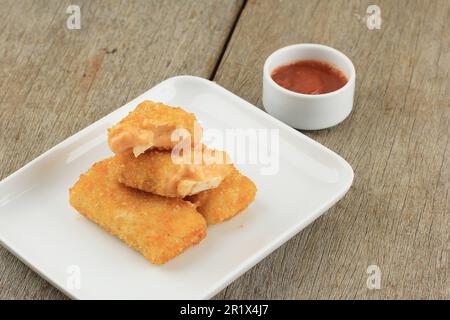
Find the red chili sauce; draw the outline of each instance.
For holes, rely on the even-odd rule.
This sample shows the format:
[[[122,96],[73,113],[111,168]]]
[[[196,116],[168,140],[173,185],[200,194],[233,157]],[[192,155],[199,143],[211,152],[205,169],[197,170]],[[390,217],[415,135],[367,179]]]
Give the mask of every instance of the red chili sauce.
[[[290,64],[281,66],[275,69],[271,74],[272,78],[276,83],[284,88],[294,92],[305,94],[320,94],[332,92],[338,90],[346,84],[348,80],[342,72],[331,65],[325,62],[314,60],[301,60]]]

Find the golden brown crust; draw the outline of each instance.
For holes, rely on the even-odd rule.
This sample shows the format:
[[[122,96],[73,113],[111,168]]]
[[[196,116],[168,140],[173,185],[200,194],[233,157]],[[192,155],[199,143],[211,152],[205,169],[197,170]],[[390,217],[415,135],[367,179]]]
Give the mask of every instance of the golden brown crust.
[[[201,138],[201,128],[196,119],[195,115],[184,110],[178,107],[172,107],[161,103],[157,103],[150,101],[144,101],[137,106],[134,111],[130,112],[125,118],[108,130],[108,143],[112,151],[118,153],[130,151],[134,148],[145,149],[155,148],[166,149],[172,149],[179,141],[171,141],[171,135],[174,130],[181,128],[186,129],[191,136],[191,141],[194,145],[194,133],[196,138],[199,142]]]
[[[201,241],[206,235],[206,224],[204,218],[195,209],[191,203],[178,199],[165,198],[129,188],[119,183],[113,173],[109,170],[111,158],[94,164],[87,173],[83,174],[78,181],[70,190],[70,204],[82,214],[141,253],[147,259],[155,264],[162,264],[173,258],[191,246]]]
[[[228,155],[224,152],[216,150],[211,150],[205,148],[199,151],[201,157],[195,162],[193,150],[190,157],[187,162],[175,163],[170,151],[152,150],[148,151],[136,158],[132,153],[122,153],[115,156],[111,162],[111,169],[121,182],[130,187],[168,197],[177,197],[182,198],[188,195],[195,194],[202,191],[217,187],[232,170],[232,165],[228,163]],[[208,162],[207,158],[201,156],[205,150],[208,150],[208,154],[211,158],[217,156],[217,160],[223,159],[221,163],[214,163]]]
[[[204,216],[208,224],[215,224],[223,222],[233,217],[248,207],[254,200],[257,190],[256,185],[247,177],[239,173],[237,169],[233,168],[233,170],[217,188],[205,191],[193,196],[188,197],[185,199],[192,202],[197,206],[197,210]]]

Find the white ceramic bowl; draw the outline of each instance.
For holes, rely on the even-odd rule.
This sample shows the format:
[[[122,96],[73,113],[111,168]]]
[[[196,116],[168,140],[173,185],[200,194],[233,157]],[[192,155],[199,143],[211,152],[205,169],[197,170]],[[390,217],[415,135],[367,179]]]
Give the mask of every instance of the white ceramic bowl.
[[[270,55],[265,61],[263,73],[263,103],[266,110],[270,114],[291,126],[298,129],[311,130],[315,130],[327,128],[337,124],[344,120],[350,113],[352,109],[355,86],[356,71],[353,64],[349,58],[339,51],[330,47],[318,44],[296,44],[279,49]],[[339,69],[347,77],[348,81],[343,87],[335,91],[323,94],[313,95],[297,93],[286,89],[277,84],[272,78],[271,74],[277,67],[298,61],[299,60],[318,60],[326,62]]]

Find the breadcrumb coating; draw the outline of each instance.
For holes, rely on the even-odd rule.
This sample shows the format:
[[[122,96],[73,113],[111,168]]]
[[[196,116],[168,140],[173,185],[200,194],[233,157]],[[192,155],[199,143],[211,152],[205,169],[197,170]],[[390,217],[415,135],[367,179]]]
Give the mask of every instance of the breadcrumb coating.
[[[154,148],[167,149],[171,149],[180,141],[172,141],[171,136],[176,129],[185,129],[190,135],[192,145],[196,144],[196,141],[200,141],[202,131],[194,114],[188,112],[178,107],[172,107],[167,105],[146,100],[140,104],[121,121],[108,130],[108,143],[111,150],[115,153],[120,153],[136,149],[136,156],[148,149]]]
[[[208,224],[215,224],[223,222],[230,219],[244,210],[252,203],[256,195],[257,189],[255,184],[247,177],[243,175],[234,167],[232,171],[217,188],[205,191],[193,196],[187,197],[186,200],[190,201],[196,205],[198,210],[205,218]]]
[[[141,253],[146,259],[155,264],[163,264],[181,253],[188,248],[202,240],[206,235],[206,221],[196,210],[194,205],[189,202],[178,199],[162,197],[127,187],[118,182],[116,177],[110,168],[112,160],[109,158],[93,165],[88,172],[80,176],[79,180],[70,190],[70,203],[77,211],[126,243]]]
[[[170,151],[152,150],[148,151],[136,158],[130,153],[122,153],[114,157],[111,162],[111,169],[121,182],[130,187],[168,197],[177,197],[182,198],[188,195],[192,195],[218,186],[223,180],[232,170],[232,164],[229,163],[229,157],[225,152],[203,148],[203,150],[193,151],[190,153],[190,157],[180,162],[175,161]],[[198,152],[199,157],[195,163],[195,152]],[[209,151],[207,158],[205,150]],[[210,161],[207,159],[218,160],[216,161]]]

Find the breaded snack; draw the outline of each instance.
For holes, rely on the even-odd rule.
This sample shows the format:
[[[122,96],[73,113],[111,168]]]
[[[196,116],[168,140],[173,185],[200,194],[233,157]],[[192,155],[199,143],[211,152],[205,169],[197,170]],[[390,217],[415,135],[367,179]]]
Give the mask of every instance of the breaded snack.
[[[147,150],[152,148],[171,149],[180,141],[172,141],[171,136],[176,129],[185,129],[184,132],[190,135],[191,144],[194,145],[196,141],[200,141],[202,132],[200,125],[197,123],[195,115],[187,112],[180,108],[167,106],[161,103],[155,103],[151,101],[144,101],[137,106],[135,110],[131,112],[117,124],[108,130],[108,143],[111,150],[115,153],[119,153],[132,151],[136,157]]]
[[[119,183],[109,170],[110,159],[106,159],[93,165],[88,172],[82,175],[78,181],[70,190],[70,202],[73,207],[82,214],[141,253],[146,259],[155,264],[163,264],[178,255],[186,249],[202,240],[206,235],[206,224],[204,218],[195,209],[194,205],[186,201],[170,198],[166,198],[129,188]]]
[[[115,156],[111,163],[111,169],[118,178],[119,181],[130,187],[157,194],[162,196],[183,198],[188,195],[192,195],[207,190],[218,187],[223,180],[233,169],[227,154],[221,151],[203,148],[205,149],[196,151],[192,150],[187,158],[183,159],[181,154],[179,158],[170,151],[152,150],[148,151],[136,158],[130,153],[122,153]]]
[[[249,206],[254,200],[257,190],[255,184],[248,178],[240,173],[234,166],[232,171],[217,188],[205,191],[193,196],[185,198],[197,205],[197,210],[204,216],[208,224],[215,224],[220,223],[233,217]]]

